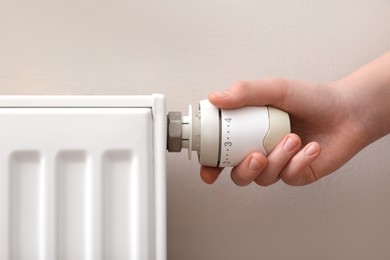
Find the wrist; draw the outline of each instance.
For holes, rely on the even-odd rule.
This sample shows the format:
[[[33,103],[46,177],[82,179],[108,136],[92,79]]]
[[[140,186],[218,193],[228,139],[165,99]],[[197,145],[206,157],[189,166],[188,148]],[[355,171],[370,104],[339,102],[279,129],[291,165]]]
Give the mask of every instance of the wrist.
[[[337,91],[340,98],[339,99],[346,114],[346,120],[349,120],[356,129],[358,129],[361,134],[360,139],[367,145],[390,133],[390,101],[390,88],[384,84],[379,84],[373,80],[370,82],[360,76],[366,76],[358,71],[331,84]]]

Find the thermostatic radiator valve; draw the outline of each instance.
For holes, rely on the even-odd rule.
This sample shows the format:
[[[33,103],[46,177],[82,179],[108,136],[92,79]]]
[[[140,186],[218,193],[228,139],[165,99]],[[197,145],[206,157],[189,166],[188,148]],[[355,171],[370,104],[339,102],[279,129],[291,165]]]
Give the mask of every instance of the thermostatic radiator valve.
[[[198,155],[198,159],[201,165],[216,167],[232,167],[237,165],[249,154],[253,152],[260,152],[266,155],[270,153],[286,134],[290,133],[290,124],[289,115],[284,111],[268,106],[257,107],[253,106],[249,106],[236,109],[220,109],[211,104],[208,100],[203,100],[199,102],[199,108],[193,113],[191,105],[189,107],[188,116],[182,116],[180,112],[169,112],[167,117],[168,121],[168,127],[167,148],[169,152],[180,152],[183,148],[188,149],[188,157],[190,160],[192,151],[196,151]]]

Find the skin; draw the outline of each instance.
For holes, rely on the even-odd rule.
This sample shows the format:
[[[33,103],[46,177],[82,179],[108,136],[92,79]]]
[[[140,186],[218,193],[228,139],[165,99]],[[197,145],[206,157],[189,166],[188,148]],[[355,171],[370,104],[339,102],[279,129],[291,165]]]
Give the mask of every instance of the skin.
[[[337,81],[324,84],[318,84],[280,78],[272,78],[254,81],[241,81],[234,84],[225,91],[209,93],[209,101],[219,108],[232,109],[250,105],[255,106],[270,105],[288,112],[291,120],[292,133],[284,137],[274,150],[266,157],[260,153],[253,153],[249,155],[237,166],[231,170],[231,177],[234,183],[240,186],[245,186],[253,182],[262,186],[267,186],[275,183],[281,179],[287,184],[295,186],[307,185],[314,182],[338,169],[369,144],[390,133],[390,51],[347,76]],[[203,181],[209,184],[215,183],[223,168],[201,166],[200,174]]]

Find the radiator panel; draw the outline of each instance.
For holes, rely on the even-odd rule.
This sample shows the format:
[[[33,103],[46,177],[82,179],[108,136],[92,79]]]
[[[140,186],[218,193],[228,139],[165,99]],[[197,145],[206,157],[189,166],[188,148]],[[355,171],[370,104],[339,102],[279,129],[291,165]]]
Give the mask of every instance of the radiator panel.
[[[42,168],[42,159],[40,154],[35,151],[15,151],[10,156],[10,170],[9,174],[10,184],[10,217],[9,215],[10,222],[9,226],[11,230],[10,234],[10,239],[12,254],[12,259],[39,259],[39,249],[38,238],[42,237],[42,232],[39,228],[42,207],[38,208],[40,197],[40,191]]]
[[[85,259],[86,253],[84,249],[86,246],[85,240],[87,237],[87,233],[85,229],[87,222],[85,211],[87,202],[85,198],[86,192],[88,163],[87,158],[87,153],[84,151],[60,151],[56,159],[56,173],[57,201],[56,205],[57,223],[58,257],[60,260],[67,259]]]
[[[105,250],[105,259],[118,259],[122,256],[130,257],[131,253],[135,251],[135,250],[131,248],[133,237],[130,236],[132,230],[136,228],[136,226],[132,227],[132,225],[135,221],[130,213],[131,212],[135,212],[136,202],[131,202],[135,195],[130,191],[134,191],[137,187],[132,187],[136,181],[134,180],[135,174],[133,175],[129,174],[135,166],[129,151],[109,151],[104,155],[103,162],[103,170],[104,192],[105,196],[104,204],[105,218],[104,216]],[[127,200],[123,200],[122,197],[127,197]],[[127,223],[124,225],[121,223]]]
[[[36,107],[31,108],[15,107],[0,107],[0,170],[0,259],[62,259],[94,259],[165,259],[164,222],[164,204],[157,197],[164,197],[161,181],[165,178],[156,174],[165,170],[156,171],[156,165],[164,166],[163,162],[156,162],[156,143],[162,143],[163,131],[157,135],[154,130],[157,121],[162,126],[164,111],[156,115],[153,106],[140,107],[137,101],[137,107],[110,107]]]

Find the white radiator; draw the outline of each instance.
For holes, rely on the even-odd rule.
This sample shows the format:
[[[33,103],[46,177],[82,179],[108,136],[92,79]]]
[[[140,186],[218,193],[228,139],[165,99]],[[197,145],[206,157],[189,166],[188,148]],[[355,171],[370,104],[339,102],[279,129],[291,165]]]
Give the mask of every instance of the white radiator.
[[[0,96],[0,260],[76,260],[80,259],[91,260],[166,260],[166,206],[165,183],[166,121],[163,95],[149,96]]]

